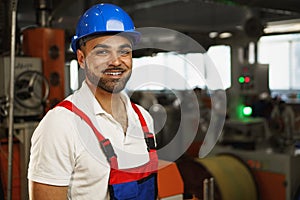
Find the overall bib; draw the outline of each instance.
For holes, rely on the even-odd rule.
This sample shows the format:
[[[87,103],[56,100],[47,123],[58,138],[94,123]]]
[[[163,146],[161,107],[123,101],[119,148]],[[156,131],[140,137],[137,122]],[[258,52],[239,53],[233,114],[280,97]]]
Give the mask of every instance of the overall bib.
[[[84,120],[92,129],[99,142],[99,144],[107,159],[110,165],[109,190],[110,195],[110,199],[115,200],[155,200],[157,196],[157,175],[158,159],[155,147],[154,136],[150,133],[145,120],[142,114],[137,106],[133,103],[131,103],[134,110],[137,114],[143,130],[148,151],[149,155],[149,162],[141,166],[133,168],[127,169],[119,169],[118,166],[117,157],[111,144],[109,140],[102,135],[93,124],[87,115],[73,104],[72,102],[66,100],[61,102],[56,106],[61,106],[71,111],[76,114]]]

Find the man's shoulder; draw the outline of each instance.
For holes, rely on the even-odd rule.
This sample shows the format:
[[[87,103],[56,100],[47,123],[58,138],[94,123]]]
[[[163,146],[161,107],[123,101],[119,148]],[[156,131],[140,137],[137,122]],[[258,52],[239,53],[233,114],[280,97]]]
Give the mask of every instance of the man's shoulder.
[[[64,128],[70,127],[80,119],[74,115],[75,114],[65,108],[58,106],[56,106],[47,112],[46,114],[40,122],[40,126],[49,127],[51,127],[51,129]]]

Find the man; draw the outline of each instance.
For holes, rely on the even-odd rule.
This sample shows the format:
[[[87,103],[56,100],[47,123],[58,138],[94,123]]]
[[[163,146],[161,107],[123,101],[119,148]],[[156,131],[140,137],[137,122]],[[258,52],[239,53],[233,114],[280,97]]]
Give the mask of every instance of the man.
[[[47,113],[33,134],[28,176],[29,182],[29,192],[31,200],[94,199],[156,199],[156,185],[155,172],[157,164],[157,159],[153,135],[149,135],[149,130],[153,132],[153,121],[150,115],[142,108],[131,103],[128,96],[122,91],[131,75],[132,67],[132,47],[139,41],[140,35],[135,29],[130,17],[120,8],[111,4],[99,4],[88,9],[78,22],[76,33],[72,41],[72,49],[77,55],[79,65],[85,71],[86,77],[81,88],[53,109]]]

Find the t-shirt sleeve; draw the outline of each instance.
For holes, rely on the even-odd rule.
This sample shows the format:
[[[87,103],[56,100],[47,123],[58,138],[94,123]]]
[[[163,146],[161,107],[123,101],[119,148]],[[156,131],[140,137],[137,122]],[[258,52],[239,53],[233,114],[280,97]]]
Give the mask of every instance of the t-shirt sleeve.
[[[42,120],[34,132],[31,141],[30,159],[28,171],[28,179],[37,182],[51,185],[66,186],[69,184],[75,163],[76,155],[75,157],[76,142],[75,135],[77,130],[74,124],[74,117],[71,112],[68,111],[63,108],[56,108],[49,111]]]

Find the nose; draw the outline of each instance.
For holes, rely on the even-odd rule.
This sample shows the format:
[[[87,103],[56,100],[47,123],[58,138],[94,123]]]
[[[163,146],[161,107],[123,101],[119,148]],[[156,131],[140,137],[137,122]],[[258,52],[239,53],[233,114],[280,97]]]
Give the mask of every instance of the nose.
[[[114,52],[113,54],[112,52],[110,64],[114,66],[118,66],[121,65],[121,61],[122,63],[120,55],[119,56],[117,52]]]

